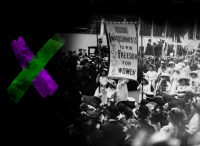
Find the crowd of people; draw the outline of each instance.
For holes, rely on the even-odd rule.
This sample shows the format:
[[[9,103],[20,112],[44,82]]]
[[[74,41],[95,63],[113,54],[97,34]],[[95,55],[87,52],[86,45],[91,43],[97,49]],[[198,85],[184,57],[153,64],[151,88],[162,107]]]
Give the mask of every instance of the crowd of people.
[[[72,119],[68,126],[67,133],[70,143],[79,145],[94,146],[142,146],[149,145],[188,146],[199,145],[200,127],[200,82],[199,73],[200,61],[199,59],[200,53],[198,52],[184,56],[178,56],[174,57],[170,56],[160,57],[145,55],[143,59],[143,76],[137,88],[141,90],[139,100],[136,101],[135,97],[128,97],[128,91],[127,84],[129,80],[124,78],[112,79],[108,77],[108,71],[109,67],[108,60],[108,56],[90,56],[80,51],[78,54],[71,52],[66,56],[64,56],[62,62],[64,67],[67,83],[72,86],[66,86],[66,96],[69,97],[71,92],[71,98],[68,102],[71,110],[76,108],[76,115],[74,111],[71,113],[72,117],[68,116]],[[73,95],[75,92],[79,94],[76,99]]]

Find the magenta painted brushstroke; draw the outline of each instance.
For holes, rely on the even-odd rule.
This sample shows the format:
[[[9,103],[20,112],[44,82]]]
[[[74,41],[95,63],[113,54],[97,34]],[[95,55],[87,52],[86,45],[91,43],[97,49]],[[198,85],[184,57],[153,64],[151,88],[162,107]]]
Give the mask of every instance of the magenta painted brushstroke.
[[[51,96],[52,96],[57,89],[58,87],[57,83],[55,82],[45,69],[42,69],[40,73],[38,75],[33,81],[33,84],[36,89],[42,97]],[[23,68],[25,68],[29,61],[30,62],[34,56],[33,54],[22,37],[19,37],[18,40],[13,40],[11,44],[11,45],[16,56],[20,63],[20,66]]]

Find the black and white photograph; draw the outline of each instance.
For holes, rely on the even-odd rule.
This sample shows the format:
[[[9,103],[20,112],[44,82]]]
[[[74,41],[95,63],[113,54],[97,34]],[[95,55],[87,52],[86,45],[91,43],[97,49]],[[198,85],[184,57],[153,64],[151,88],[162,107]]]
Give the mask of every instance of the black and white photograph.
[[[0,58],[1,62],[0,85],[0,135],[2,145],[27,145],[36,144],[40,145],[93,146],[200,146],[200,0],[104,0],[87,0],[85,1],[53,2],[51,6],[41,6],[37,3],[11,8],[10,3],[8,8],[13,10],[12,14],[8,14],[1,17],[0,34]]]

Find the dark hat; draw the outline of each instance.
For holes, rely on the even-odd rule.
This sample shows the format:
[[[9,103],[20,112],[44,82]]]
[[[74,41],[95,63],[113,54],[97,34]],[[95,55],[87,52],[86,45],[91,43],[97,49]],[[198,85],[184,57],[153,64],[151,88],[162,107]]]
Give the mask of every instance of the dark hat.
[[[145,99],[142,99],[140,103],[140,105],[147,105],[145,104],[149,103],[149,101]]]
[[[98,108],[101,102],[101,100],[97,97],[93,96],[89,96],[83,95],[82,99],[84,100],[82,102],[92,106],[95,108]]]
[[[179,83],[183,80],[185,80],[188,84],[190,80],[188,77],[187,77],[183,75],[183,77],[182,75],[178,81]]]
[[[145,77],[143,77],[142,80],[145,81],[145,84],[148,84],[148,79]]]
[[[165,86],[167,86],[167,81],[166,80],[162,80],[160,85],[163,86],[167,87]]]
[[[154,65],[151,64],[148,66],[154,68]]]
[[[126,117],[126,119],[128,119],[132,118],[133,114],[132,110],[131,109],[127,107],[126,109],[125,107],[124,114]]]
[[[120,116],[118,115],[120,114],[117,108],[115,107],[117,106],[111,105],[113,106],[108,106],[106,112],[110,117],[114,119],[118,117],[116,116]]]
[[[145,118],[149,116],[150,112],[149,108],[148,107],[144,105],[140,105],[138,112],[138,116],[141,117]]]
[[[184,115],[182,111],[181,113],[181,110],[179,108],[175,107],[171,109],[169,113],[170,116],[174,122],[179,122],[183,120],[184,119]]]
[[[110,79],[109,78],[108,83],[116,88],[117,86],[116,82],[114,80]]]

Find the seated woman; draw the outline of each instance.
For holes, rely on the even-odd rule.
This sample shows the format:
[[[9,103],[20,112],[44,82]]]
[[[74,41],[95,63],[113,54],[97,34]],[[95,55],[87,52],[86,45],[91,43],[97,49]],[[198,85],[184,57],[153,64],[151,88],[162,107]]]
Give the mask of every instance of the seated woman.
[[[164,74],[161,74],[161,79],[157,85],[156,90],[156,92],[168,92],[168,94],[171,90],[170,76],[166,73],[162,73]],[[162,82],[162,86],[161,84]]]
[[[164,93],[169,93],[170,91],[170,89],[168,85],[166,80],[162,80],[156,91],[156,95],[162,95]]]
[[[174,71],[173,75],[172,73],[171,82],[172,86],[171,89],[171,93],[174,93],[178,85],[178,81],[180,78],[180,74],[181,68],[178,64],[176,67],[175,65]]]
[[[148,80],[148,82],[151,88],[151,92],[153,92],[155,89],[155,82],[157,78],[157,76],[158,76],[156,71],[154,71],[154,66],[152,65],[149,66],[149,70],[146,74],[145,72],[145,76]]]
[[[96,79],[96,83],[99,83],[99,85],[96,90],[94,96],[98,97],[103,95],[104,94],[105,94],[106,85],[108,84],[108,79],[106,75],[107,71],[107,69],[103,69],[102,73],[97,75]]]
[[[190,79],[190,86],[192,90],[193,93],[196,93],[197,92],[198,84],[199,84],[198,73],[194,71],[193,71],[189,73]]]
[[[187,91],[191,91],[191,87],[190,89],[189,84],[190,79],[189,78],[185,76],[181,76],[179,80],[178,79],[179,86],[178,84],[177,88],[175,92],[179,95],[177,96],[182,97],[186,94]]]
[[[142,98],[145,99],[146,99],[146,94],[150,92],[151,92],[150,85],[148,83],[148,79],[145,77],[143,77],[141,81],[141,82],[137,88],[138,89],[140,89],[139,100],[139,104],[141,102]]]
[[[126,100],[128,97],[128,91],[127,84],[129,81],[130,80],[123,78],[121,78],[118,80],[117,89],[119,96],[119,101],[126,101]]]

